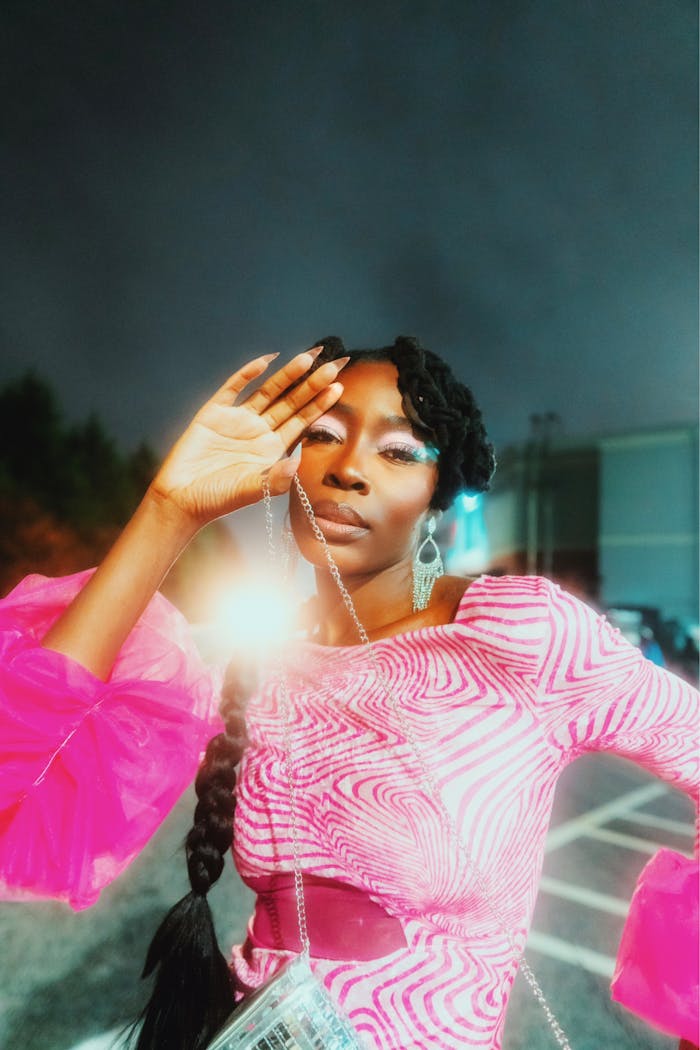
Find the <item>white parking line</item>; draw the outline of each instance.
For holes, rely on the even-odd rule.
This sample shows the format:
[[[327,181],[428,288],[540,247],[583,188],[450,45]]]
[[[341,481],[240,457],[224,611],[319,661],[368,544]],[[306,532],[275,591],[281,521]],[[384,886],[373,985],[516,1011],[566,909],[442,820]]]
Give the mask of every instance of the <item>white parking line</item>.
[[[534,950],[548,957],[556,959],[584,969],[592,973],[608,978],[612,977],[615,966],[615,961],[612,957],[578,945],[572,945],[556,937],[531,930],[527,942],[526,951]]]
[[[540,889],[552,895],[578,903],[590,908],[626,918],[629,906],[625,900],[602,893],[574,884],[570,884],[548,876],[542,876],[540,880]]]
[[[549,853],[574,840],[591,829],[610,820],[622,817],[634,809],[668,793],[669,788],[659,783],[652,783],[622,795],[612,801],[585,813],[550,830],[547,837],[545,852]]]
[[[647,826],[674,833],[686,835],[692,838],[694,836],[695,830],[692,824],[673,820],[639,810],[637,810],[626,815],[625,819],[630,822],[637,823]]]
[[[653,855],[663,848],[662,844],[646,839],[603,828],[592,827],[583,833],[585,837],[594,839],[640,852]],[[684,854],[690,858],[692,854]]]

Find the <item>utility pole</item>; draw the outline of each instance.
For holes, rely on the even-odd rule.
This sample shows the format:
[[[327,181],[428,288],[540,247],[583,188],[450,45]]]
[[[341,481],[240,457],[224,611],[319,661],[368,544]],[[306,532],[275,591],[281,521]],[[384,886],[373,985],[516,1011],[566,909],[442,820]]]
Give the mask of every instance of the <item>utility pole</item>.
[[[561,417],[553,411],[534,413],[530,415],[530,439],[527,446],[526,473],[527,482],[526,507],[526,574],[535,575],[541,570],[547,576],[552,573],[554,542],[554,505],[551,485],[544,487],[543,468],[548,455],[552,436],[561,423]],[[542,539],[542,566],[539,557],[541,535]]]

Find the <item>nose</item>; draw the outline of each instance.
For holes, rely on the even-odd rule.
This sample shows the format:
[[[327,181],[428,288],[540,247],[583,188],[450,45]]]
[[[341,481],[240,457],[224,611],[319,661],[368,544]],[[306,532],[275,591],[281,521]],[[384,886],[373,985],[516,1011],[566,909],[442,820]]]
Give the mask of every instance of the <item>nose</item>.
[[[348,444],[338,449],[337,454],[329,464],[324,475],[324,483],[330,487],[346,491],[369,492],[369,483],[358,451]]]

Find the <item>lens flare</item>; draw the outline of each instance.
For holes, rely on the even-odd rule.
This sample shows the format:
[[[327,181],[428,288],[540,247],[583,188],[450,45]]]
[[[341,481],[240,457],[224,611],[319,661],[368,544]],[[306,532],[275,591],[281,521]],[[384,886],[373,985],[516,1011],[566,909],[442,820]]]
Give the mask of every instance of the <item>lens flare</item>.
[[[195,626],[194,634],[202,656],[209,662],[221,663],[233,659],[242,659],[247,662],[267,661],[282,650],[295,633],[296,615],[300,600],[294,589],[284,586],[271,576],[258,574],[254,577],[241,576],[232,581],[223,593],[219,593],[212,601],[210,620]]]
[[[294,625],[294,606],[291,594],[272,579],[243,580],[220,599],[214,619],[218,631],[230,637],[232,643],[238,648],[247,649],[272,648],[276,649],[282,646],[292,633]]]

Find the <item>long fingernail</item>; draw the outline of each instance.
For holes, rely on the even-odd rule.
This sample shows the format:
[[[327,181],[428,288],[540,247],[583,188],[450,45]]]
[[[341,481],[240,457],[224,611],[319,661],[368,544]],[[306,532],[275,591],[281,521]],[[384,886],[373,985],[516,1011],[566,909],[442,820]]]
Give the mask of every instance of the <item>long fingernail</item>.
[[[281,352],[277,352],[264,355],[260,358],[268,364],[279,356]]]
[[[315,360],[321,353],[324,348],[322,345],[313,348],[305,352],[310,355]]]
[[[300,464],[300,457],[291,456],[281,461],[280,468],[279,468],[285,476],[293,476],[296,472]]]
[[[346,356],[334,360],[333,362],[336,366],[338,373],[350,360],[350,356]]]

